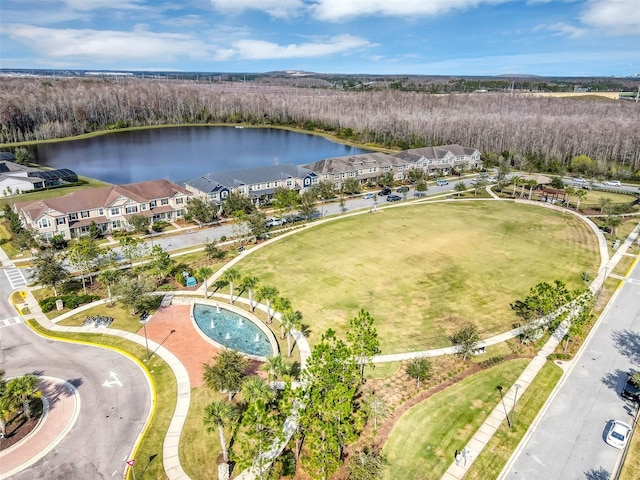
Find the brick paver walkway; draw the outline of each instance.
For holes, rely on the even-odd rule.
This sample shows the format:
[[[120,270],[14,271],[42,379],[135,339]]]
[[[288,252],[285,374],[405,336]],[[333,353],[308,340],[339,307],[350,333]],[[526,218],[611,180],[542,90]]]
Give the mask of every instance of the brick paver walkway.
[[[202,338],[193,326],[190,317],[190,305],[171,305],[171,306],[159,309],[150,319],[146,326],[148,338],[161,345],[173,353],[188,371],[191,388],[195,388],[203,385],[203,365],[220,351]],[[144,332],[141,328],[137,335],[144,336]]]

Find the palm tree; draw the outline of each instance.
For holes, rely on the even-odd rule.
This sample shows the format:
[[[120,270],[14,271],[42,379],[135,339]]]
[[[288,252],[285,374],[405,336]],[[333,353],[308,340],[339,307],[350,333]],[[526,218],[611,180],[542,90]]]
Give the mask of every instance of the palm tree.
[[[223,281],[228,282],[230,289],[230,303],[233,304],[234,302],[234,282],[240,279],[241,275],[239,271],[235,268],[228,268],[223,274],[221,278]]]
[[[223,458],[225,462],[229,461],[224,431],[224,429],[234,422],[237,417],[238,412],[234,405],[223,400],[218,401],[214,401],[207,405],[204,410],[204,416],[203,421],[208,433],[210,433],[217,428],[219,436]]]
[[[276,287],[268,285],[263,285],[258,288],[257,293],[257,298],[259,302],[266,300],[267,313],[268,317],[268,322],[271,323],[272,321],[272,314],[270,308],[270,303],[278,297],[279,293],[278,289]]]
[[[254,276],[249,275],[244,277],[241,281],[240,288],[248,291],[249,303],[250,310],[253,312],[255,308],[254,301],[254,291],[259,283],[259,279]]]
[[[30,402],[33,400],[41,397],[41,392],[35,389],[37,388],[39,381],[35,375],[25,375],[25,376],[14,378],[7,382],[6,387],[6,395],[18,404],[22,405],[23,411],[29,421],[31,418]]]
[[[108,299],[109,305],[113,305],[111,291],[111,287],[116,284],[118,280],[121,275],[121,272],[116,270],[103,270],[98,275],[98,279],[101,283],[107,287]]]
[[[565,193],[567,197],[566,200],[567,207],[569,205],[570,201],[572,195],[576,194],[576,189],[570,186],[567,186],[565,189]]]
[[[622,223],[622,219],[618,216],[609,215],[606,220],[606,224],[610,229],[610,233],[612,237],[615,237],[616,228]]]
[[[302,317],[302,313],[298,311],[288,310],[282,315],[281,319],[281,323],[283,334],[283,339],[286,332],[287,338],[287,357],[291,357],[291,336],[293,330],[298,330],[301,326]]]
[[[6,425],[9,420],[13,417],[16,411],[15,404],[11,401],[12,399],[7,395],[2,395],[0,398],[0,438],[6,438]]]
[[[601,197],[600,196],[599,201],[601,208],[601,214],[605,212],[603,211],[612,203],[610,198],[605,197]]]
[[[207,266],[203,266],[198,268],[195,272],[196,278],[202,281],[204,285],[204,299],[208,298],[208,288],[207,281],[209,277],[213,274],[213,269]]]
[[[268,373],[269,380],[272,381],[288,373],[289,369],[287,364],[284,363],[283,357],[279,354],[267,358],[266,362],[263,364],[262,369]]]
[[[516,194],[516,190],[517,186],[520,182],[525,180],[518,176],[514,176],[512,177],[513,191],[513,195],[515,198]]]
[[[283,315],[286,311],[291,310],[292,306],[291,307],[291,302],[288,298],[284,297],[277,297],[273,302],[273,307],[275,312],[279,312]]]
[[[582,190],[576,190],[576,195],[578,198],[577,203],[576,210],[579,211],[580,205],[581,200],[585,197],[587,196],[588,192],[585,190],[580,189]]]
[[[538,182],[535,180],[529,180],[528,183],[529,189],[528,200],[531,200],[533,191],[538,185]]]
[[[242,385],[242,391],[244,398],[247,403],[252,403],[255,401],[260,400],[267,404],[274,398],[274,392],[261,377],[253,375],[247,378]]]

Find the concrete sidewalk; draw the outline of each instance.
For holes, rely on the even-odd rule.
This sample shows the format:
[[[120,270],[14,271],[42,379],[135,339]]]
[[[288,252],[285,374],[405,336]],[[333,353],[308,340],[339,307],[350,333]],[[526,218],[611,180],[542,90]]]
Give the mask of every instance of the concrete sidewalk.
[[[462,450],[466,454],[457,462],[453,462],[442,477],[443,480],[458,480],[462,479],[475,460],[507,417],[507,412],[514,408],[518,399],[527,389],[546,362],[549,354],[553,353],[564,337],[569,326],[569,322],[563,322],[553,334],[509,390],[504,395],[504,402],[498,403],[489,416],[467,444]],[[605,241],[604,246],[606,251],[602,253],[603,243],[600,242],[602,258],[606,260],[603,267],[590,286],[592,291],[597,292],[602,286],[606,278],[636,239],[640,233],[640,223],[635,228],[623,244],[609,260],[608,255],[608,249]]]

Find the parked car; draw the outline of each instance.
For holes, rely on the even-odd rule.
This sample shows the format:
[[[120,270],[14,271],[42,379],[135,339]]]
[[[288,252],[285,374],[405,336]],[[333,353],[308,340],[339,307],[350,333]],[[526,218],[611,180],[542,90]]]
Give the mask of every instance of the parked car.
[[[439,186],[444,186],[449,184],[449,183],[448,179],[437,179],[436,181],[436,185]]]
[[[640,388],[631,380],[635,372],[632,370],[627,373],[627,377],[624,385],[621,392],[622,397],[635,402],[640,403]]]
[[[617,420],[612,420],[609,429],[606,436],[606,442],[611,446],[618,449],[623,449],[625,446],[631,433],[631,427],[627,423]]]
[[[621,182],[618,180],[609,180],[602,183],[604,184],[604,185],[616,187],[621,187]]]
[[[272,227],[281,226],[285,224],[286,220],[283,218],[269,217],[271,218],[268,218],[265,224],[265,226],[269,228]]]
[[[387,197],[387,201],[389,202],[393,202],[402,200],[402,197],[396,194],[389,194]]]
[[[409,187],[407,186],[400,186],[402,187],[398,187],[396,191],[399,193],[405,193],[409,191]]]
[[[365,194],[364,194],[362,198],[365,199],[370,199],[374,198],[375,194],[370,192]]]
[[[575,177],[571,180],[575,183],[580,184],[585,184],[587,183],[586,179],[585,179],[581,177]]]
[[[497,181],[497,177],[495,176],[490,176],[487,178],[487,182],[492,183],[498,182]]]
[[[379,192],[378,193],[379,196],[382,196],[391,194],[391,189],[385,187]]]

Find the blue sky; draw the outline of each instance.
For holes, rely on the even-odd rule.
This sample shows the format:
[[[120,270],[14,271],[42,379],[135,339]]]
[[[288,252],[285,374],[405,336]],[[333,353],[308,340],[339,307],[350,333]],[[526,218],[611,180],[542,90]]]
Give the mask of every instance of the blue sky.
[[[224,72],[262,72],[276,70],[303,70],[324,73],[415,74],[436,75],[497,75],[510,73],[565,76],[628,76],[640,72],[640,0],[334,0],[184,0],[180,1],[126,0],[2,0],[0,7],[0,67],[5,68],[36,68]]]

